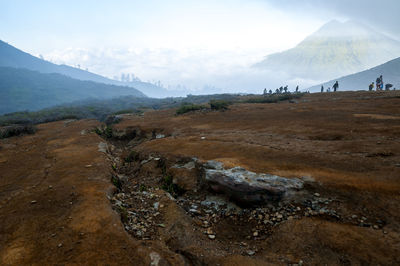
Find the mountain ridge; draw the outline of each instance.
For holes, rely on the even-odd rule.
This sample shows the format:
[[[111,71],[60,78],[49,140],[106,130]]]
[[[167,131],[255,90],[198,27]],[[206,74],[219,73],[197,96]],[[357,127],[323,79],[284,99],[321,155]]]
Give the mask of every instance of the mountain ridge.
[[[19,49],[1,40],[0,41],[0,66],[6,67],[23,68],[44,73],[59,73],[76,79],[120,86],[128,86],[140,91],[150,97],[159,97],[164,96],[166,89],[157,86],[150,83],[139,81],[133,81],[128,83],[110,79],[105,77],[88,71],[62,64],[60,65],[52,63],[34,56]]]
[[[133,88],[76,79],[57,73],[42,73],[28,69],[7,67],[0,67],[0,114],[28,110],[37,110],[48,107],[61,104],[89,98],[100,99],[114,98],[115,97],[129,95],[142,98],[146,96],[141,92]]]
[[[365,70],[383,63],[400,56],[400,42],[375,31],[371,28],[355,21],[349,21],[342,23],[338,21],[330,21],[324,25],[318,30],[306,38],[295,47],[279,53],[275,53],[267,56],[260,62],[252,66],[280,72],[285,72],[294,77],[316,80],[325,80],[354,73]]]
[[[313,86],[308,89],[312,92],[320,91],[321,86],[323,85],[325,89],[331,87],[335,81],[338,81],[340,86],[338,90],[343,90],[347,91],[354,90],[368,90],[369,85],[373,82],[375,83],[376,78],[382,75],[384,83],[388,83],[392,84],[394,88],[400,89],[400,57],[377,66],[360,72],[330,80],[326,82]]]

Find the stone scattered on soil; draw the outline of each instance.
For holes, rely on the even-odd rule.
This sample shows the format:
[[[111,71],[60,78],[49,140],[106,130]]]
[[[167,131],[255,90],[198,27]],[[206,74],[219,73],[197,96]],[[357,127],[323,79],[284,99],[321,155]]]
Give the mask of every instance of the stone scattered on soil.
[[[204,165],[205,169],[205,178],[215,192],[223,192],[238,202],[251,204],[256,203],[264,203],[273,200],[280,200],[288,194],[303,188],[303,181],[296,178],[286,178],[268,174],[259,174],[248,171],[241,167],[236,167],[229,169],[224,169],[221,162],[209,161]]]

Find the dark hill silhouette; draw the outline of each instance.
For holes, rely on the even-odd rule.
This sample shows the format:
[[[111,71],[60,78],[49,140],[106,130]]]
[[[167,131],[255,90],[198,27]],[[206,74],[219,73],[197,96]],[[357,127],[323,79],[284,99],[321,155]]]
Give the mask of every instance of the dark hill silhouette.
[[[331,80],[327,82],[309,88],[310,91],[320,91],[321,85],[323,85],[325,89],[332,86],[336,80],[339,81],[339,91],[360,90],[368,90],[369,83],[374,82],[378,76],[383,75],[383,80],[385,84],[388,83],[393,84],[393,88],[400,89],[400,57],[395,59],[370,69],[361,72]]]
[[[91,81],[108,84],[123,86],[128,86],[136,89],[151,97],[164,97],[169,96],[167,90],[147,82],[135,81],[127,83],[109,79],[100,75],[95,74],[85,70],[65,65],[58,65],[39,58],[22,51],[7,43],[0,40],[0,66],[6,67],[21,68],[37,71],[43,73],[57,73],[65,75],[75,79]]]
[[[130,95],[138,97],[146,97],[143,93],[133,88],[80,80],[71,78],[67,76],[55,73],[42,73],[26,69],[6,67],[0,67],[0,114],[25,110],[36,110],[51,106],[89,98],[100,99],[104,99],[116,97],[123,95]]]

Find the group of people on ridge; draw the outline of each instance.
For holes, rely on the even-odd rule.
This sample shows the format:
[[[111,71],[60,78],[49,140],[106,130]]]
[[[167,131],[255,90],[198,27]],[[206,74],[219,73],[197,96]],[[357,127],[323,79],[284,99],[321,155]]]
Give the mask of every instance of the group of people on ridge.
[[[284,86],[280,86],[282,87],[276,89],[275,92],[276,94],[280,94],[284,92],[285,93],[290,93],[290,90],[288,89],[288,85]],[[268,92],[266,88],[265,88],[263,92],[264,95],[271,94],[273,94],[273,91],[270,89]],[[297,94],[299,91],[299,86],[296,86],[295,91]]]
[[[338,90],[339,86],[339,84],[337,80],[332,87],[334,92],[336,92]],[[321,89],[321,93],[324,92],[324,87],[322,84]],[[330,92],[331,90],[330,86],[327,90],[327,92]]]
[[[383,84],[384,86],[383,79],[382,75],[381,74],[376,80],[376,91],[383,90]],[[392,86],[393,88],[393,85],[389,83],[385,84],[385,90],[389,91]],[[374,82],[372,82],[369,86],[369,91],[371,91],[373,90],[375,86]]]

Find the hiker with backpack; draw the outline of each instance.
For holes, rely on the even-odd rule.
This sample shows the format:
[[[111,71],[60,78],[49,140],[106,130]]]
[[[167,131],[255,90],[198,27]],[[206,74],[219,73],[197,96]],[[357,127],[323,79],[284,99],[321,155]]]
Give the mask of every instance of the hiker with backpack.
[[[333,86],[334,92],[336,92],[339,87],[338,81],[336,81]]]
[[[369,91],[372,91],[374,87],[374,82],[372,82],[369,86]]]

